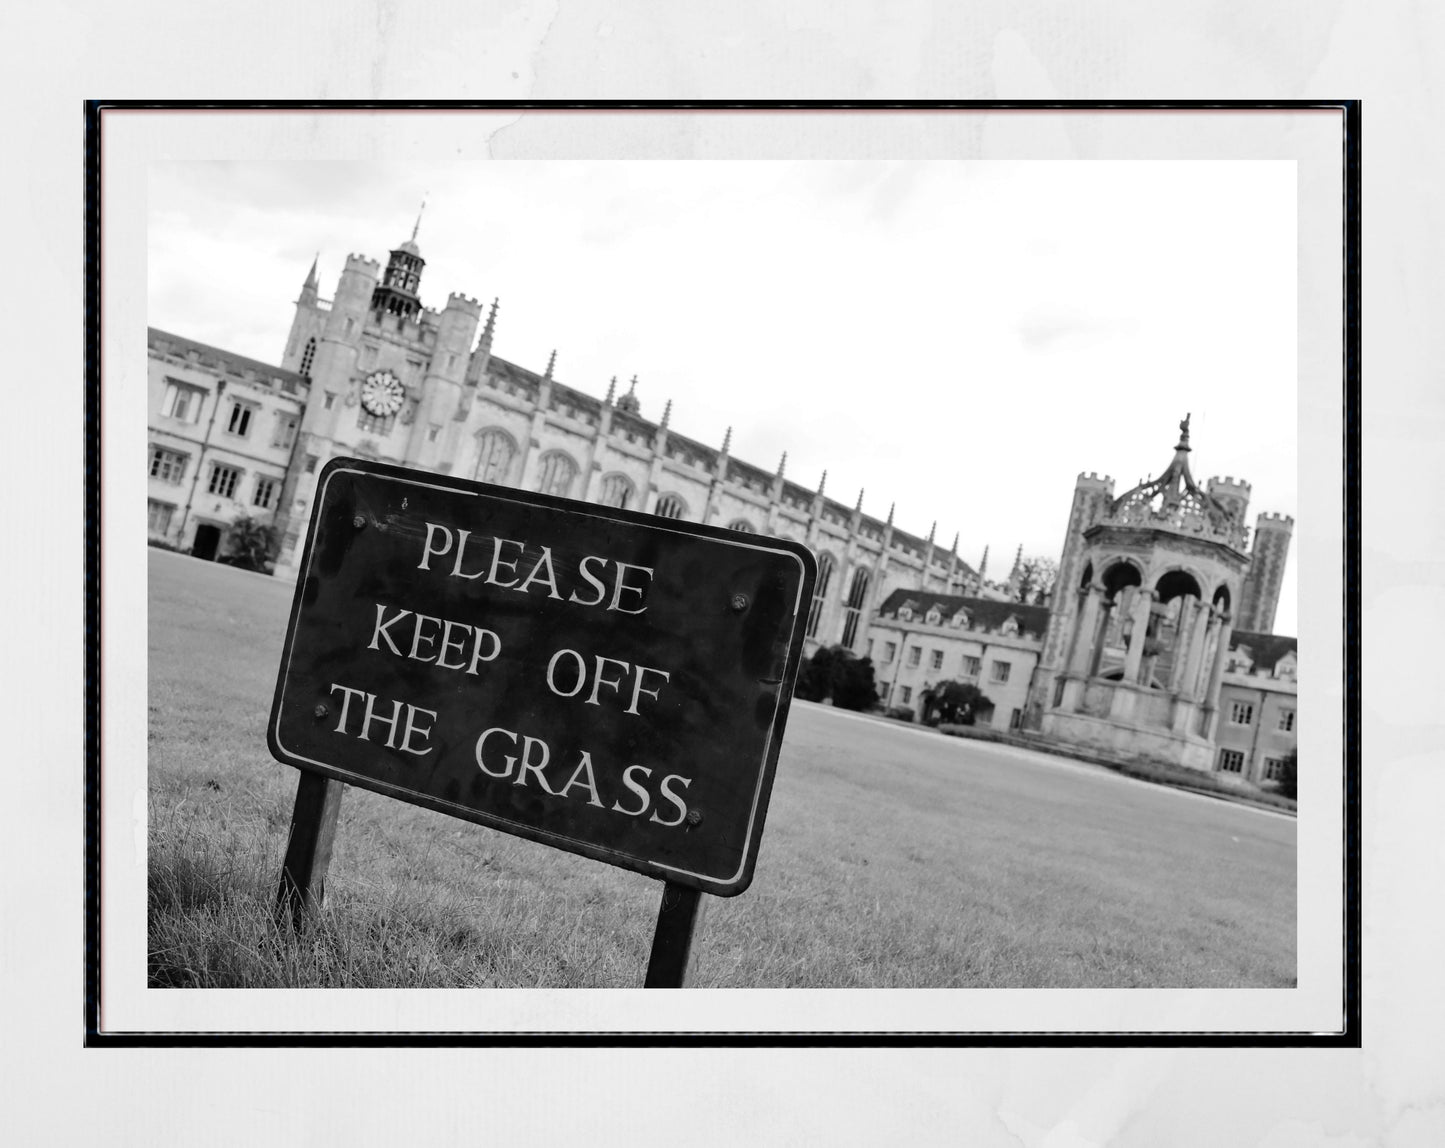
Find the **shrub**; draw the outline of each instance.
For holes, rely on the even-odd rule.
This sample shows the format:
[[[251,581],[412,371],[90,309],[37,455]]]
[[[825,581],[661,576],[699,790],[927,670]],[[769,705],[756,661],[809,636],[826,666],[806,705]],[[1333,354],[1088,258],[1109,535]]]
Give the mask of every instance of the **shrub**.
[[[830,698],[836,707],[859,711],[873,707],[877,701],[877,691],[871,659],[858,657],[842,646],[821,647],[801,666],[795,694],[804,700],[822,701]]]
[[[241,515],[234,520],[228,534],[228,550],[220,559],[223,563],[258,572],[269,572],[278,547],[276,533],[273,527],[247,515]]]
[[[977,717],[991,712],[995,705],[975,684],[951,680],[936,684],[921,695],[924,720],[927,724],[936,726],[942,722],[958,725],[973,725]]]

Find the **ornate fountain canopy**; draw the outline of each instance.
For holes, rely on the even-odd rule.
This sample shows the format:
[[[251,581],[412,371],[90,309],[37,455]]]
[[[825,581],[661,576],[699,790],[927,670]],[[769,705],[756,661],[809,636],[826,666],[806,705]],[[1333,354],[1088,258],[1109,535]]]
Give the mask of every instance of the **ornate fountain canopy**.
[[[1240,548],[1244,545],[1245,527],[1229,507],[1200,487],[1193,477],[1188,464],[1190,419],[1187,415],[1179,424],[1180,435],[1172,461],[1159,477],[1141,483],[1114,500],[1105,519],[1109,524],[1163,529],[1188,536],[1206,538]]]

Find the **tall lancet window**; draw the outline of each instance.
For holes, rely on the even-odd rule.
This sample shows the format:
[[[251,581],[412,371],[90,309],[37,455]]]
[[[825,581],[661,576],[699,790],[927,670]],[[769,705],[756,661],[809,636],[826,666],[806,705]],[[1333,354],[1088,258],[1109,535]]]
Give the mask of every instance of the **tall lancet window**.
[[[635,499],[635,486],[627,476],[619,473],[614,473],[606,476],[601,482],[598,499],[602,505],[625,509],[631,507]]]
[[[551,451],[541,456],[537,484],[537,490],[542,493],[565,497],[569,496],[577,471],[576,463],[563,451]]]
[[[509,434],[497,428],[489,428],[479,432],[476,437],[478,450],[473,477],[480,481],[497,484],[506,484],[517,447]]]
[[[860,627],[862,611],[867,602],[870,580],[869,572],[862,567],[855,571],[851,584],[845,612],[845,622],[841,641],[845,648],[852,649]]]
[[[836,566],[835,560],[830,553],[824,552],[818,556],[818,574],[809,613],[806,632],[806,637],[816,637],[830,585]]]
[[[298,373],[309,378],[316,350],[316,337],[310,337],[307,342],[299,366]]]

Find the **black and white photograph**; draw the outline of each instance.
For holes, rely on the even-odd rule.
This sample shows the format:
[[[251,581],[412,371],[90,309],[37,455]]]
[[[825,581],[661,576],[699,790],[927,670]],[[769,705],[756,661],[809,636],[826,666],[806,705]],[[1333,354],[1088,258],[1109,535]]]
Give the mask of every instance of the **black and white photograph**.
[[[1098,161],[1053,158],[1035,123],[973,158],[874,158],[902,121],[860,119],[851,158],[736,143],[712,158],[570,157],[435,155],[494,115],[366,116],[380,156],[265,142],[151,155],[124,206],[145,290],[122,301],[145,328],[143,377],[126,360],[124,390],[143,405],[147,469],[130,516],[143,612],[144,674],[117,674],[144,704],[144,759],[128,790],[124,872],[104,950],[113,1013],[171,1030],[659,1031],[1319,1031],[1340,1009],[1338,698],[1310,736],[1310,632],[1301,622],[1302,554],[1339,551],[1338,524],[1309,514],[1338,496],[1338,477],[1301,485],[1301,429],[1340,387],[1298,337],[1302,322],[1337,322],[1300,267],[1301,234],[1318,234],[1338,173],[1247,143],[1261,122],[1241,111],[1238,155],[1185,145],[1196,119],[1159,127],[1174,143]],[[164,138],[288,131],[284,110],[232,120],[175,111]],[[693,989],[630,1008],[627,989]],[[351,116],[299,116],[334,135]],[[555,116],[563,153],[578,117]]]
[[[1285,988],[1296,985],[1297,637],[1294,167],[1288,163],[528,162],[416,166],[320,162],[159,164],[151,170],[147,244],[148,985],[181,988],[638,988],[663,944],[690,946],[686,985],[708,988]],[[700,919],[675,926],[658,915],[661,886]],[[293,884],[294,920],[272,921],[280,880]],[[655,529],[646,520],[718,527],[703,538]],[[772,613],[758,587],[788,578]],[[775,655],[745,667],[749,642]]]

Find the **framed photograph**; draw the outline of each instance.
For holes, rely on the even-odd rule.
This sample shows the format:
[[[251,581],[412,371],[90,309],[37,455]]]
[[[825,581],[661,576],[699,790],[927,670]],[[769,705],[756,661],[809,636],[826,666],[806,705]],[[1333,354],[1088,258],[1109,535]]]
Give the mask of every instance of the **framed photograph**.
[[[1358,602],[1347,589],[1358,455],[1358,104],[1288,104],[735,106],[92,106],[91,508],[98,586],[90,763],[91,1042],[507,1043],[1358,1044]],[[663,944],[674,944],[682,993],[641,992]]]

